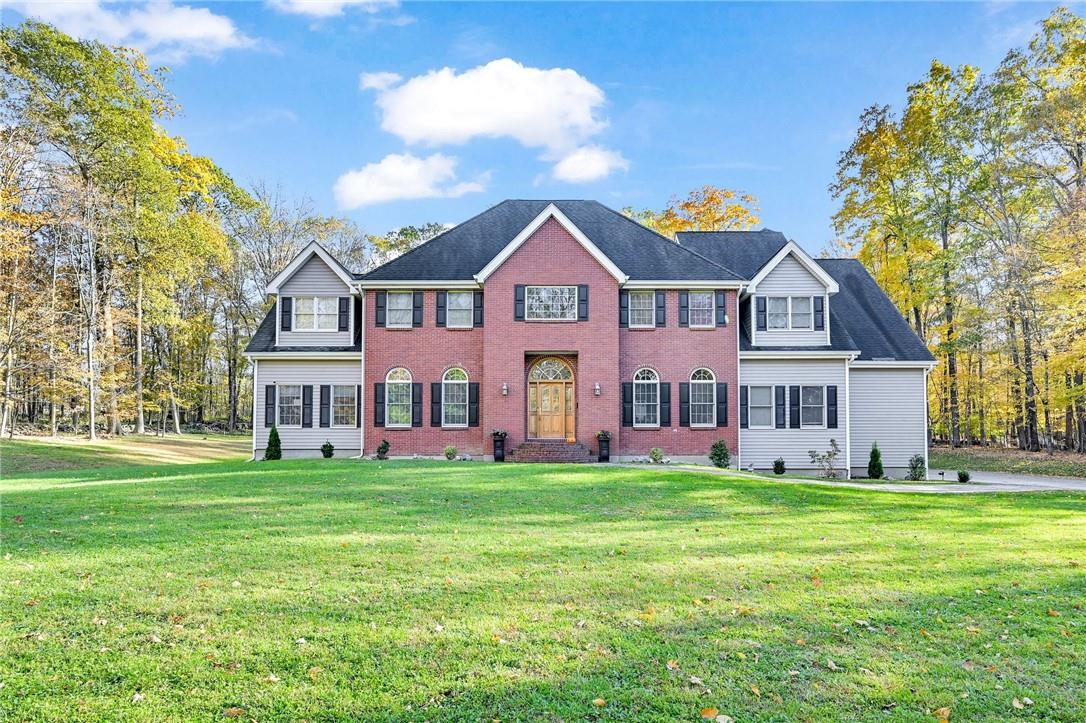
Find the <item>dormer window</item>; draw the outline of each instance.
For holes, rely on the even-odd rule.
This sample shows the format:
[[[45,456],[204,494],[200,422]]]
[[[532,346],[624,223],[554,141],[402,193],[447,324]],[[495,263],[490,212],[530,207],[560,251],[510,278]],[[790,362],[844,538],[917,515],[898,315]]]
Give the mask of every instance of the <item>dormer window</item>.
[[[768,325],[768,330],[812,330],[812,298],[808,296],[795,296],[791,297],[779,296],[767,297]]]
[[[338,331],[338,297],[294,297],[293,304],[294,312],[293,331]]]

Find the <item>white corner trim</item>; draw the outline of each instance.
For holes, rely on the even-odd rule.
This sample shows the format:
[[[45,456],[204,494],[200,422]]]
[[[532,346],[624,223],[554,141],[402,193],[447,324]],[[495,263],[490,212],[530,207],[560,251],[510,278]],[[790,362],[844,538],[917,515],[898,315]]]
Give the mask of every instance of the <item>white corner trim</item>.
[[[259,359],[253,359],[253,383],[251,428],[252,426],[252,460],[256,460],[256,443],[258,411],[257,402],[257,394],[259,387],[258,377],[259,369]]]
[[[910,368],[930,370],[936,366],[938,362],[885,360],[884,361],[872,360],[858,360],[852,362],[851,366],[858,368]]]
[[[512,240],[479,272],[474,277],[477,282],[483,283],[529,238],[550,218],[555,218],[581,245],[598,262],[621,284],[625,284],[629,278],[552,202]]]
[[[750,281],[747,289],[747,293],[753,293],[757,290],[757,286],[788,255],[794,256],[799,263],[822,283],[830,295],[839,292],[839,284],[807,254],[802,248],[792,241],[788,241],[777,253],[773,258],[768,261]]]
[[[309,260],[311,256],[316,255],[329,266],[341,281],[351,290],[355,282],[349,272],[328,252],[323,248],[319,242],[313,241],[298,253],[294,258],[268,285],[264,291],[268,294],[278,294],[281,286],[288,280]]]

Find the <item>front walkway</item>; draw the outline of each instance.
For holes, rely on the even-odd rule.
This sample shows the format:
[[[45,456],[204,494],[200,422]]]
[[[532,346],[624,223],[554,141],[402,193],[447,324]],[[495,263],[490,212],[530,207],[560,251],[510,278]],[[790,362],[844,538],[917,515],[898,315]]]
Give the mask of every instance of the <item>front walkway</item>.
[[[962,484],[955,481],[944,483],[939,481],[938,470],[931,470],[930,475],[934,480],[926,482],[864,482],[841,480],[782,478],[761,476],[741,472],[737,474],[757,479],[792,484],[806,484],[890,492],[924,493],[933,494],[1068,491],[1086,492],[1086,479],[1054,477],[981,471],[974,473],[970,483]],[[696,465],[676,464],[667,468],[700,473],[737,476],[736,470]],[[946,471],[946,479],[956,480],[956,472]],[[648,465],[625,465],[642,468]]]

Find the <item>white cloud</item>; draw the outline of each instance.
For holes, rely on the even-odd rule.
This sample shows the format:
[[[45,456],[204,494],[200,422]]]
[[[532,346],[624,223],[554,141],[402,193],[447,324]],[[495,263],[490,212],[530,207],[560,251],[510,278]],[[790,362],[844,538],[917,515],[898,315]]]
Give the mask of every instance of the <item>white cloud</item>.
[[[387,8],[393,8],[398,6],[398,0],[268,0],[266,4],[283,13],[303,15],[316,18],[325,18],[341,16],[348,7],[360,9],[367,13],[375,13]]]
[[[553,174],[556,179],[570,183],[584,183],[599,180],[609,175],[615,170],[628,170],[630,164],[620,153],[597,146],[591,145],[576,149],[564,157],[554,166]]]
[[[68,34],[85,39],[94,39],[110,44],[136,47],[154,58],[169,62],[180,62],[192,56],[215,57],[225,50],[255,46],[255,41],[241,33],[230,18],[213,13],[210,9],[175,4],[170,0],[152,0],[143,4],[103,3],[98,0],[16,0],[12,2],[0,2],[0,6],[12,8],[24,15],[52,24]]]
[[[381,91],[386,89],[400,82],[402,78],[399,74],[392,72],[376,72],[370,73],[364,72],[360,74],[360,89],[365,90],[373,89]]]
[[[473,192],[482,192],[489,177],[485,174],[475,181],[457,183],[456,166],[458,159],[438,153],[423,158],[409,154],[390,154],[379,162],[369,164],[358,170],[349,171],[338,178],[332,191],[340,208],[355,209],[363,206],[397,200],[448,197],[457,197]]]

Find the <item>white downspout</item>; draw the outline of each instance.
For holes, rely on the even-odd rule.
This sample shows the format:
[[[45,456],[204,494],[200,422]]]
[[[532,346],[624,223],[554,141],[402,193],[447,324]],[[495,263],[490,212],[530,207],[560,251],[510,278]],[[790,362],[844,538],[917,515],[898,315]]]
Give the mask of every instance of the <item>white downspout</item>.
[[[253,383],[252,406],[252,415],[251,419],[252,429],[252,461],[256,461],[256,445],[257,423],[257,392],[259,387],[258,382],[258,377],[259,359],[252,359],[253,365]]]
[[[365,442],[365,428],[366,410],[365,401],[366,388],[365,373],[366,309],[366,294],[365,289],[361,289],[360,319],[355,322],[361,324],[360,333],[360,390],[359,411],[360,417],[359,422],[360,444],[359,459],[364,458]]]

